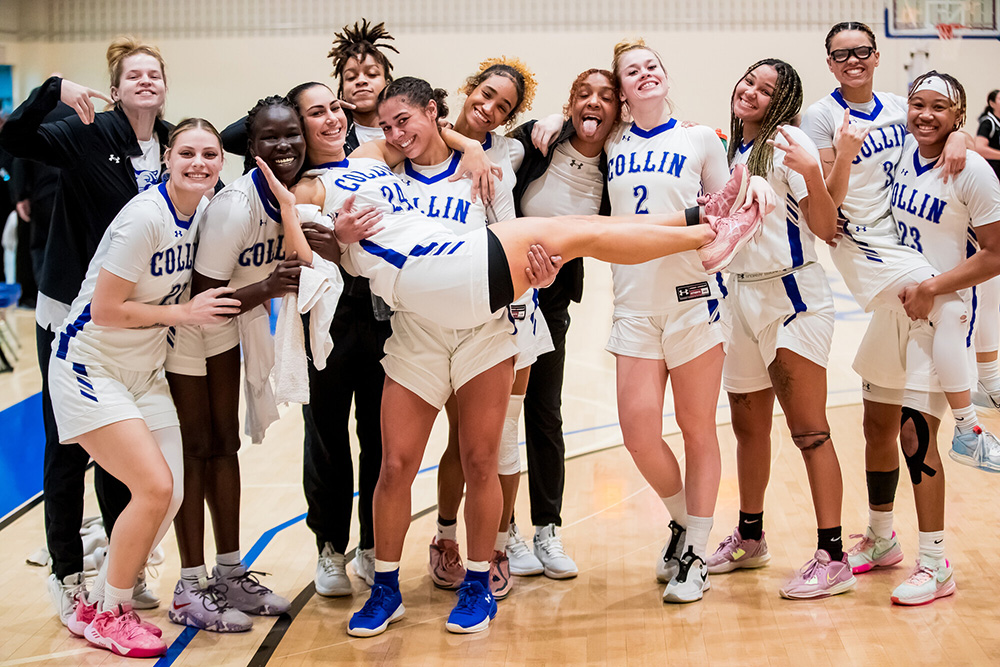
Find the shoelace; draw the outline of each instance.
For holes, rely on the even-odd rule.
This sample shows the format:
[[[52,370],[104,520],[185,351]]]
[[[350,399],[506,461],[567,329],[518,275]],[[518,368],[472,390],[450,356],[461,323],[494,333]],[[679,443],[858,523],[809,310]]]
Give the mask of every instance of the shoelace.
[[[343,569],[345,566],[345,557],[338,554],[333,556],[325,556],[320,558],[320,564],[326,574],[331,575],[335,574],[337,569]],[[338,559],[341,563],[336,563]]]
[[[553,535],[538,542],[547,555],[555,557],[567,557],[561,542],[561,538],[557,535]]]
[[[232,580],[240,584],[244,591],[254,594],[263,595],[269,594],[273,591],[261,583],[257,576],[269,576],[268,572],[247,570],[241,575],[233,576]]]
[[[120,632],[128,639],[132,639],[141,634],[147,634],[147,632],[141,625],[141,621],[137,614],[132,610],[125,612],[119,606],[119,612],[118,623]]]
[[[530,553],[530,551],[523,539],[518,532],[513,534],[517,540],[516,541],[508,543],[507,547],[515,557],[518,557],[526,555]]]
[[[374,618],[378,616],[378,612],[384,607],[385,598],[390,591],[386,585],[377,584],[371,588],[371,594],[362,609],[357,612],[357,616],[364,618]]]
[[[737,539],[735,534],[731,534],[726,537],[716,550],[715,554],[718,554],[722,552],[728,548],[726,547],[734,546],[738,543],[738,539]]]
[[[812,577],[821,566],[820,562],[815,558],[813,558],[800,569],[801,577],[806,580]]]
[[[458,602],[453,610],[460,612],[470,612],[474,610],[478,597],[474,592],[471,583],[463,583],[458,590]]]
[[[461,558],[457,548],[446,548],[441,550],[441,556],[444,569],[456,568],[460,566]]]
[[[197,588],[193,591],[196,596],[200,598],[205,609],[211,611],[222,613],[228,610],[231,607],[219,588],[217,584],[210,584],[203,588]]]
[[[874,540],[866,535],[857,534],[853,534],[849,536],[852,540],[857,539],[862,540],[848,550],[848,555],[856,555],[870,548],[875,544]]]
[[[905,583],[916,586],[924,583],[934,577],[935,577],[936,573],[932,568],[922,564],[918,561],[917,566]]]

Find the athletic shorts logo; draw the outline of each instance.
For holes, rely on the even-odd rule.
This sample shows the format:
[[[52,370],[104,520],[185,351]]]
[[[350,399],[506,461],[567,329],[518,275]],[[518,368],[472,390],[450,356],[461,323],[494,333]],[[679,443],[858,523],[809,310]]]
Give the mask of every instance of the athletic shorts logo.
[[[525,304],[511,304],[509,307],[512,318],[516,321],[522,321],[526,319],[526,315],[527,307]]]
[[[696,299],[707,298],[711,296],[711,290],[708,281],[677,286],[676,291],[678,302],[682,302]]]

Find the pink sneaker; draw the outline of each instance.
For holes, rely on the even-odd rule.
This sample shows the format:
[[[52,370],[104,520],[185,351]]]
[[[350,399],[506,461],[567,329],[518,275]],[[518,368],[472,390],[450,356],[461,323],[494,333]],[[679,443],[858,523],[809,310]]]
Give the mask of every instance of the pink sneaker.
[[[750,569],[762,567],[768,563],[771,559],[763,532],[760,540],[742,539],[738,528],[721,543],[714,554],[707,559],[707,566],[709,574],[718,574],[727,573],[737,569]]]
[[[858,534],[850,535],[851,539],[861,539],[848,550],[848,560],[854,574],[867,572],[877,567],[889,567],[897,564],[903,560],[903,554],[894,531],[890,539],[878,537],[868,528],[864,536]]]
[[[77,602],[74,613],[67,625],[68,630],[74,635],[79,637],[83,637],[87,627],[97,615],[97,603],[88,604],[85,592],[77,596]],[[147,631],[158,637],[162,636],[162,632],[160,628],[150,623],[140,620],[140,624],[144,626]]]
[[[167,647],[160,637],[149,632],[129,605],[120,605],[114,612],[109,610],[98,613],[86,628],[84,636],[91,644],[108,650],[118,655],[129,657],[156,657],[166,653]]]
[[[811,599],[822,598],[846,592],[852,589],[856,583],[845,553],[840,561],[831,561],[830,554],[825,550],[821,549],[816,551],[813,558],[802,567],[799,571],[780,591],[781,597],[788,599]]]
[[[458,589],[465,577],[465,569],[459,551],[459,547],[456,541],[445,539],[439,541],[435,535],[429,547],[430,556],[429,567],[429,572],[435,586],[446,589]]]
[[[712,274],[724,269],[741,249],[761,231],[763,218],[756,203],[744,211],[738,211],[722,218],[707,216],[708,223],[716,233],[716,238],[699,248],[698,252],[706,273]]]
[[[505,599],[512,590],[513,582],[511,577],[509,560],[505,551],[494,551],[493,557],[490,564],[490,574],[491,590],[495,599],[500,600]]]
[[[707,194],[697,199],[697,203],[702,206],[707,217],[722,218],[728,217],[744,205],[750,178],[749,173],[744,164],[736,164],[732,170],[731,177],[721,191]]]

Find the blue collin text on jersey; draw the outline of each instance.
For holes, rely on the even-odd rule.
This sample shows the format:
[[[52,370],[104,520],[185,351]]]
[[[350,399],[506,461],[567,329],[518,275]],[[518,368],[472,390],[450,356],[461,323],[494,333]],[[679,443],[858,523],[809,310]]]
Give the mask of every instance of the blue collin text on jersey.
[[[250,247],[243,250],[239,255],[238,262],[240,266],[260,266],[284,259],[283,240],[283,234],[275,239],[267,239],[266,242],[259,242]]]
[[[675,177],[679,178],[688,156],[668,151],[645,151],[645,156],[641,151],[628,154],[627,162],[625,154],[619,154],[613,158],[609,164],[608,177],[609,182],[618,176],[628,173],[666,173]]]
[[[893,207],[901,211],[938,224],[948,202],[919,191],[912,187],[896,182],[892,188],[891,202]]]
[[[395,179],[395,173],[385,165],[375,165],[368,169],[360,170],[353,170],[346,173],[334,181],[337,186],[344,190],[353,192],[358,190],[364,182],[388,176]]]
[[[423,197],[412,197],[412,204],[429,218],[441,218],[448,219],[465,224],[472,202],[458,197],[449,196],[445,197],[431,194],[426,200],[427,206],[423,207]]]
[[[859,164],[863,158],[868,158],[889,148],[902,146],[907,132],[904,124],[894,124],[887,127],[877,128],[872,128],[864,142],[858,154],[851,164]]]
[[[152,276],[157,277],[165,274],[169,275],[178,271],[189,270],[193,268],[193,262],[195,255],[195,243],[184,243],[154,253],[150,261],[150,272]]]

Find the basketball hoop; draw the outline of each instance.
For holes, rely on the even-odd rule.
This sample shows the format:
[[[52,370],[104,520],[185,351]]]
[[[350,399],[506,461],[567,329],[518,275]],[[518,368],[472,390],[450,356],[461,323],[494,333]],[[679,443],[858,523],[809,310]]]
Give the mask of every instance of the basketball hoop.
[[[935,26],[939,38],[943,40],[950,40],[954,39],[955,35],[954,31],[964,28],[963,24],[953,23],[939,23]]]

